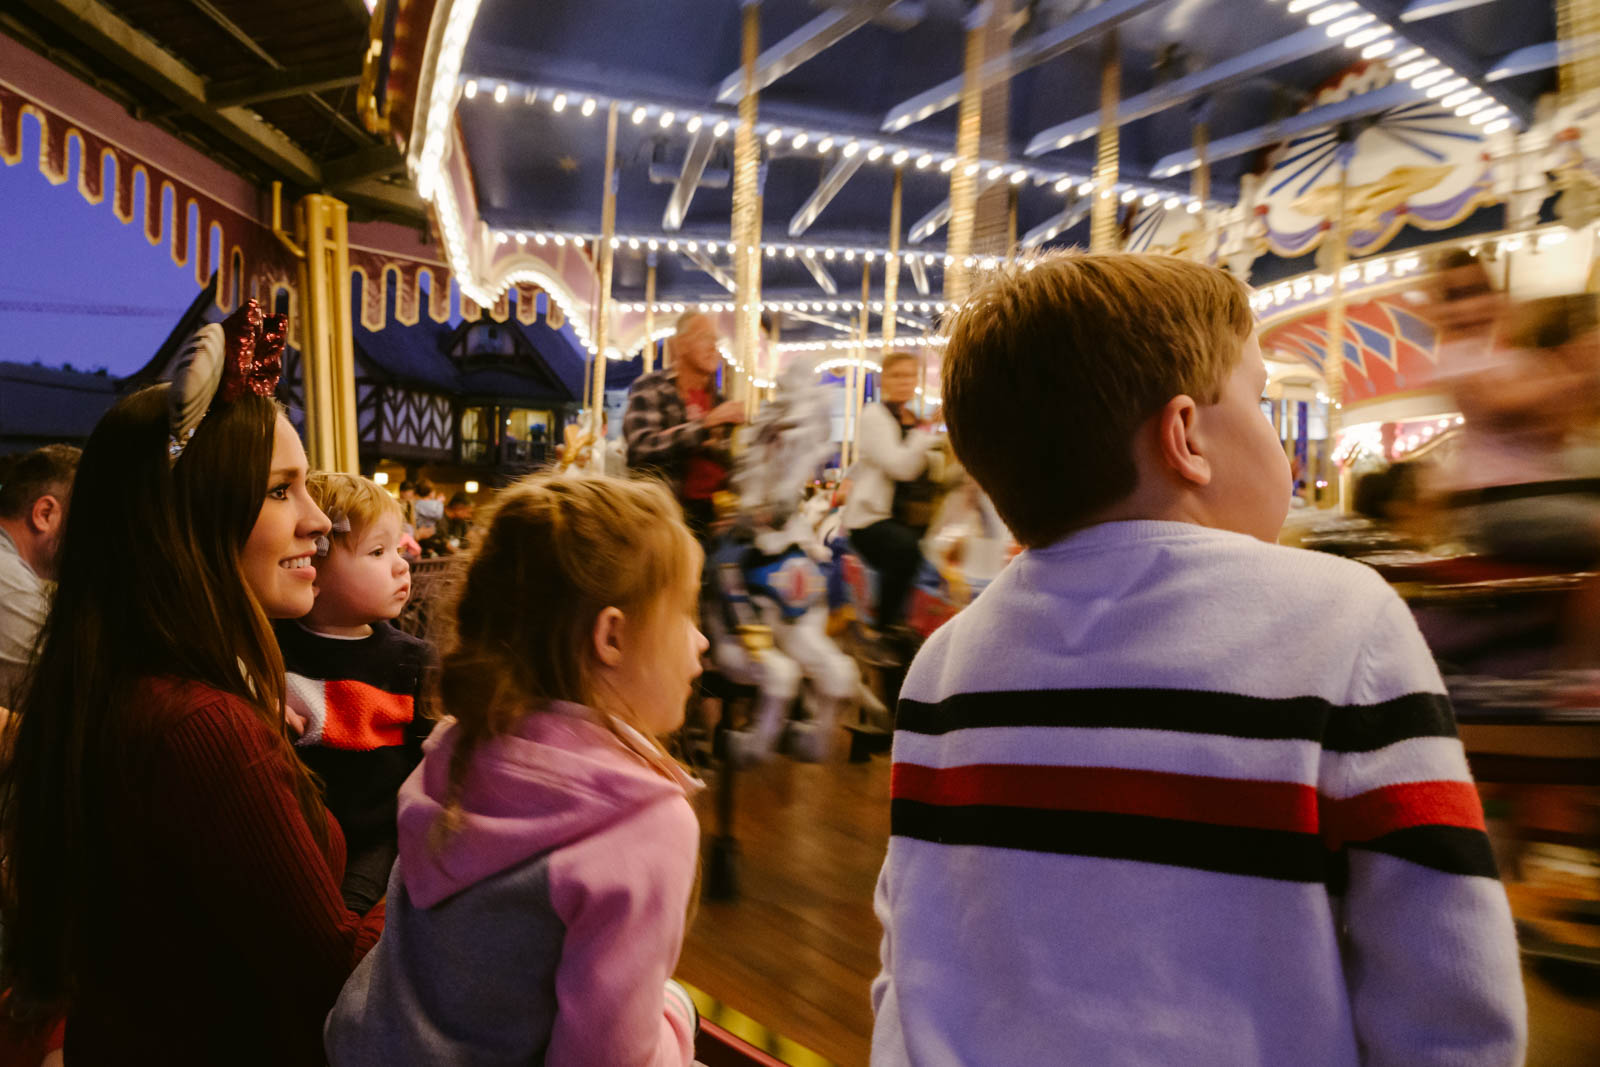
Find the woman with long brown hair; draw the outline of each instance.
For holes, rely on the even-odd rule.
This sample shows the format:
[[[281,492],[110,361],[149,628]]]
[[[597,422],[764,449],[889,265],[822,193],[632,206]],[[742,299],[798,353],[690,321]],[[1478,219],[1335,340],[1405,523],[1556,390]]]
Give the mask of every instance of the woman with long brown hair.
[[[382,904],[365,918],[345,910],[338,891],[345,846],[312,778],[293,756],[283,720],[284,668],[268,619],[304,615],[312,605],[314,541],[330,527],[305,490],[305,452],[272,395],[285,331],[281,315],[264,319],[252,300],[222,327],[206,326],[188,344],[173,381],[125,397],[99,422],[84,450],[62,547],[57,598],[10,731],[10,758],[0,779],[5,944],[0,977],[18,1008],[66,1013],[68,1063],[320,1064],[320,1026],[344,979],[380,932]]]

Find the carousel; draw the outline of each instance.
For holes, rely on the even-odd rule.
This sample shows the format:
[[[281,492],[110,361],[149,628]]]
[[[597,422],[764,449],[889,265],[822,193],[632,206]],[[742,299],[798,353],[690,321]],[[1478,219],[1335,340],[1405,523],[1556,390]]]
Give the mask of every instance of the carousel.
[[[712,1020],[735,1020],[705,1055],[864,1062],[876,935],[867,916],[834,914],[821,904],[876,870],[874,847],[851,848],[862,870],[767,861],[757,849],[817,851],[810,827],[887,795],[870,755],[889,720],[893,685],[850,638],[869,617],[874,575],[801,500],[806,485],[847,475],[885,352],[919,355],[918,416],[938,424],[940,323],[986,268],[1060,247],[1161,252],[1219,264],[1251,284],[1271,379],[1262,400],[1296,471],[1296,504],[1285,539],[1365,558],[1402,585],[1441,653],[1505,862],[1528,953],[1558,961],[1564,985],[1592,990],[1600,877],[1600,699],[1577,686],[1550,698],[1548,665],[1483,665],[1456,648],[1481,645],[1484,616],[1552,613],[1589,575],[1501,568],[1460,546],[1425,544],[1349,514],[1364,479],[1410,462],[1448,460],[1471,429],[1444,367],[1436,285],[1446,256],[1469,256],[1509,301],[1594,291],[1600,174],[1600,5],[1589,0],[1111,0],[1033,4],[952,0],[616,5],[442,0],[377,5],[363,86],[363,114],[400,148],[466,306],[497,321],[530,307],[571,326],[588,358],[583,414],[563,458],[577,467],[598,463],[606,408],[619,413],[629,382],[663,364],[679,315],[705,313],[721,335],[722,387],[748,410],[730,516],[744,533],[713,558],[715,666],[729,693],[714,747],[723,773],[710,852],[713,924],[730,940],[782,936],[754,973],[736,946],[690,943],[684,962]],[[1009,555],[1003,528],[953,465],[909,621],[924,636],[978,593]],[[735,804],[732,770],[774,760],[788,768],[776,789],[753,781]],[[735,816],[747,803],[778,827],[739,843]],[[880,842],[884,827],[869,819],[845,832]],[[854,763],[826,760],[847,737]]]
[[[1220,266],[1250,284],[1270,378],[1260,403],[1291,461],[1296,497],[1282,540],[1363,560],[1409,600],[1449,686],[1521,932],[1530,994],[1530,1064],[1594,1063],[1600,1017],[1600,653],[1600,563],[1505,558],[1454,520],[1446,473],[1471,467],[1494,420],[1462,368],[1448,304],[1459,272],[1506,307],[1600,292],[1600,0],[657,0],[651,3],[493,0],[346,0],[316,13],[292,2],[24,0],[0,15],[0,159],[15,166],[35,122],[41,172],[143,229],[206,287],[181,331],[255,297],[295,323],[279,396],[302,424],[312,465],[395,481],[450,464],[465,495],[488,492],[545,460],[583,477],[617,455],[630,386],[668,363],[681,318],[704,315],[718,334],[720,391],[745,406],[730,484],[707,557],[703,625],[714,646],[680,754],[712,783],[700,803],[706,892],[678,969],[702,1013],[697,1058],[706,1065],[867,1063],[880,930],[871,902],[889,831],[889,740],[903,658],[889,655],[873,612],[880,578],[841,533],[839,509],[889,354],[917,357],[914,418],[939,432],[941,325],[988,269],[1064,248],[1173,254]],[[1016,550],[992,507],[947,451],[934,451],[925,555],[895,637],[910,649],[980,595]],[[1549,396],[1571,419],[1562,456],[1600,458],[1600,406]],[[406,626],[426,632],[430,587],[448,566],[424,560]],[[1600,351],[1566,368],[1577,400],[1600,396]],[[1600,460],[1570,479],[1600,497]],[[166,349],[141,376],[170,374]]]

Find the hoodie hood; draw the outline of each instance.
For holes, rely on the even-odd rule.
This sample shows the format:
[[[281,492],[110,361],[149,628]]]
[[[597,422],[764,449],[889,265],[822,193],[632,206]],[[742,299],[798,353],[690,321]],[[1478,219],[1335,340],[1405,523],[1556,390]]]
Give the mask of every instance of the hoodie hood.
[[[484,743],[474,756],[462,793],[463,816],[459,830],[436,851],[428,839],[444,809],[449,767],[458,730],[453,720],[440,725],[424,744],[425,758],[401,787],[398,799],[399,849],[406,889],[415,905],[426,909],[486,878],[596,832],[640,808],[689,794],[702,785],[674,765],[676,779],[668,780],[645,761],[649,741],[623,724],[626,743],[599,722],[599,712],[579,705],[558,703],[526,714],[513,732]]]

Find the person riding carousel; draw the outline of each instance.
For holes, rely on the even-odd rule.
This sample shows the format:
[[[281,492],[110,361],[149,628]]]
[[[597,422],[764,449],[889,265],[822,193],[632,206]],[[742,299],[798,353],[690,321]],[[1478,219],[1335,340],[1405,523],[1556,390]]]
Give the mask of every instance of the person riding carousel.
[[[936,486],[928,476],[930,452],[940,439],[924,427],[912,407],[920,369],[918,356],[898,350],[884,357],[880,378],[883,399],[862,409],[858,436],[859,454],[850,474],[854,483],[845,507],[843,523],[853,548],[879,573],[879,595],[875,618],[882,634],[899,625],[915,576],[922,562],[921,541],[929,525]]]

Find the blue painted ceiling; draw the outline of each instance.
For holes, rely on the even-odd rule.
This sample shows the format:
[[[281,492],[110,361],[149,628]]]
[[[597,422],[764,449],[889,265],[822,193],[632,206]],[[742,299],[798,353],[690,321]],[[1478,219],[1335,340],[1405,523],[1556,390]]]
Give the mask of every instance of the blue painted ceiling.
[[[462,73],[485,90],[461,102],[459,114],[483,216],[497,228],[594,233],[599,230],[605,127],[603,108],[584,118],[577,103],[585,92],[703,114],[733,112],[716,100],[720,82],[739,67],[740,5],[733,0],[485,0],[469,43]],[[919,16],[906,25],[867,24],[761,91],[761,119],[809,130],[906,143],[945,153],[954,148],[954,107],[890,135],[880,128],[892,107],[961,73],[963,23],[975,5],[959,0],[922,0],[895,8]],[[1127,123],[1121,129],[1121,177],[1151,187],[1187,194],[1188,175],[1157,181],[1149,173],[1157,159],[1190,146],[1196,118],[1206,118],[1213,141],[1263,125],[1301,108],[1309,94],[1350,66],[1357,55],[1332,38],[1322,51],[1263,72],[1222,82],[1206,95]],[[1304,31],[1306,16],[1286,11],[1291,0],[1167,0],[1120,24],[1123,99]],[[1556,38],[1551,0],[1481,0],[1421,21],[1400,23],[1399,14],[1422,0],[1363,0],[1364,6],[1465,74],[1478,75],[1515,49]],[[1027,160],[1023,151],[1038,131],[1097,110],[1100,73],[1098,36],[1011,80],[1010,158],[1044,170],[1086,174],[1092,169],[1094,138]],[[653,118],[636,126],[624,107],[619,128],[618,233],[666,236],[661,219],[691,137],[682,120],[663,130]],[[886,246],[892,170],[887,158],[862,166],[799,240],[824,245]],[[787,242],[787,224],[839,156],[791,146],[788,139],[765,148],[764,239]],[[728,240],[732,183],[698,188],[678,237]],[[689,261],[660,254],[658,300],[726,300],[726,291]],[[801,0],[769,0],[761,6],[761,44],[767,49],[832,5]],[[772,299],[828,299],[800,262],[765,259],[763,296]],[[948,196],[949,175],[905,166],[904,229]],[[1028,16],[1012,47],[1098,6],[1093,0],[1040,0],[1018,5]],[[1063,213],[1065,195],[1030,181],[1019,187],[1018,233]],[[1495,88],[1529,115],[1537,96],[1554,88],[1554,70],[1498,81]],[[1261,165],[1260,152],[1218,161],[1213,168],[1213,200],[1232,200],[1242,174]],[[622,248],[617,265],[617,299],[643,299],[643,254]],[[860,298],[860,262],[828,264],[843,300]],[[557,114],[547,100],[525,103],[522,86],[567,91],[573,103]],[[721,137],[707,167],[707,178],[729,171],[732,136]],[[1087,226],[1080,224],[1057,237],[1058,244],[1087,243]],[[491,89],[504,80],[520,88],[496,104]],[[925,243],[942,253],[942,230]],[[933,298],[937,300],[942,274],[932,270]],[[881,290],[882,265],[873,274],[873,292]],[[902,296],[916,292],[903,272]]]

